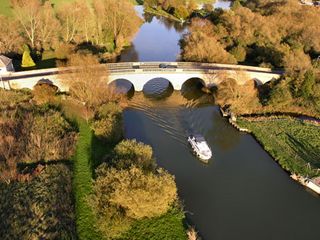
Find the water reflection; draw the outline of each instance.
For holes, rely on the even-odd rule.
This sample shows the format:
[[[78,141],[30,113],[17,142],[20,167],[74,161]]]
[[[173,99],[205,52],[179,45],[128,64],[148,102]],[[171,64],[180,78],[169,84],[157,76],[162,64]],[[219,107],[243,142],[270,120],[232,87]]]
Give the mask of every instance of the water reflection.
[[[201,79],[197,78],[192,78],[188,80],[182,85],[182,87],[181,92],[182,96],[186,98],[188,100],[197,99],[204,95],[204,93],[202,90],[204,86],[203,82]]]
[[[145,84],[143,88],[143,92],[146,97],[152,99],[164,99],[168,97],[172,94],[174,90],[172,85],[167,79],[163,78],[156,78],[152,79]]]
[[[117,93],[120,94],[127,95],[128,98],[131,98],[134,94],[135,90],[133,84],[129,81],[126,79],[118,79],[110,83],[110,87],[114,88]]]
[[[179,40],[181,39],[182,35],[186,30],[186,25],[176,22],[167,19],[162,17],[152,15],[147,13],[143,13],[143,6],[137,6],[136,9],[139,14],[145,19],[145,23],[141,27],[133,41],[132,46],[124,50],[119,59],[120,62],[133,61],[175,61],[179,58],[180,52]]]
[[[175,90],[170,97],[154,101],[148,98],[142,93],[136,93],[129,103],[129,107],[124,112],[125,132],[126,138],[133,138],[151,145],[159,166],[163,167],[175,175],[180,197],[184,203],[188,221],[195,224],[205,240],[232,240],[236,239],[261,240],[273,239],[278,240],[288,239],[295,240],[318,238],[318,217],[320,209],[319,197],[312,195],[305,191],[303,187],[291,180],[287,174],[270,157],[250,135],[241,133],[234,129],[220,114],[218,108],[208,101],[208,95],[204,95],[195,100],[188,100]],[[213,152],[213,157],[208,165],[205,165],[192,154],[186,140],[189,131],[197,132],[204,135]]]

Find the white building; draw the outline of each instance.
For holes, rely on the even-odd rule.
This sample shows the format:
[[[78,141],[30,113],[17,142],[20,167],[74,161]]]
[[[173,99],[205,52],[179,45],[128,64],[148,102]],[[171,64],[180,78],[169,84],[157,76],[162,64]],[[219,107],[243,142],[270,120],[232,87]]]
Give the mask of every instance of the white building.
[[[13,72],[15,71],[13,66],[12,61],[11,59],[3,55],[0,55],[0,74],[8,73],[9,72]]]

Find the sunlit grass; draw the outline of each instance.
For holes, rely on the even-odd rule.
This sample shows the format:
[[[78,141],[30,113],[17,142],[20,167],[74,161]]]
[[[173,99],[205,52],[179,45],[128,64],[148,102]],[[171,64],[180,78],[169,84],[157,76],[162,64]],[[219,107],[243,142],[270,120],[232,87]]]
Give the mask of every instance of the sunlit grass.
[[[92,131],[86,122],[82,120],[78,120],[79,128],[79,137],[77,145],[76,154],[74,160],[74,173],[73,184],[75,196],[76,207],[76,218],[77,234],[79,239],[103,239],[97,231],[95,225],[95,218],[93,213],[87,201],[87,196],[91,193],[92,189],[92,181],[91,158]]]
[[[256,121],[251,122],[243,120],[238,121],[240,126],[251,130],[256,137],[262,144],[267,151],[277,160],[282,167],[288,171],[304,176],[312,177],[320,175],[320,170],[316,170],[320,168],[320,126],[313,125],[299,120],[292,119],[286,118],[288,119],[279,119]]]
[[[0,0],[0,14],[3,15],[8,16],[12,16],[12,12],[10,6],[10,0]]]

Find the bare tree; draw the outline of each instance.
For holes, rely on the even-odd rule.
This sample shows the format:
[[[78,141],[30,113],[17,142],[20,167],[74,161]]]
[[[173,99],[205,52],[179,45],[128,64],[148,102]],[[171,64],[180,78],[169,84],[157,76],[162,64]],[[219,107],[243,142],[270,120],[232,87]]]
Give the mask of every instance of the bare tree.
[[[84,41],[89,42],[91,37],[88,29],[94,27],[89,25],[90,20],[91,22],[92,15],[89,7],[87,1],[81,0],[83,1],[79,1],[63,4],[58,10],[58,17],[62,25],[62,35],[63,39],[66,43],[75,42],[80,42]]]
[[[24,37],[29,41],[31,48],[42,48],[46,46],[50,46],[54,38],[58,39],[59,33],[59,23],[56,18],[54,10],[50,2],[46,0],[43,4],[41,0],[11,0],[12,6],[15,17],[19,23],[22,35]]]
[[[78,100],[84,103],[87,108],[94,108],[102,104],[107,102],[121,99],[121,96],[116,93],[113,88],[107,85],[108,77],[108,70],[106,66],[99,64],[98,60],[94,56],[90,55],[83,55],[75,54],[70,57],[69,62],[62,67],[68,67],[68,71],[59,75],[65,85],[69,86],[69,91],[71,95]],[[61,70],[66,70],[65,68]]]
[[[49,45],[50,47],[54,41],[54,39],[58,39],[59,34],[60,30],[60,24],[57,18],[50,2],[48,1],[43,4],[40,10],[40,19],[37,39],[41,45],[41,48],[47,49]]]
[[[37,33],[41,20],[41,13],[40,15],[41,9],[41,2],[38,0],[13,0],[11,1],[14,14],[16,18],[20,24],[22,30],[25,36],[29,41],[32,48],[34,48],[36,43]]]
[[[18,52],[20,47],[21,47],[23,40],[18,31],[14,30],[17,29],[17,23],[16,21],[2,15],[0,15],[0,23],[1,21],[0,30],[0,53],[4,53],[4,54],[12,52]]]
[[[131,38],[139,27],[141,20],[137,15],[132,5],[129,1],[125,0],[93,0],[93,7],[95,14],[96,37],[95,40],[96,44],[100,45],[104,40],[105,42],[108,33],[111,33],[114,43],[114,48],[121,48],[127,40]]]

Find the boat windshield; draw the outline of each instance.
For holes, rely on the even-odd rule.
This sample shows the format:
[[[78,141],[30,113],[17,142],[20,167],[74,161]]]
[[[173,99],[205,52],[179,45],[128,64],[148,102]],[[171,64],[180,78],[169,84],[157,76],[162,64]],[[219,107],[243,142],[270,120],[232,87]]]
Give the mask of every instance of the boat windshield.
[[[199,135],[196,135],[194,136],[197,142],[204,142],[205,140],[203,136]]]

